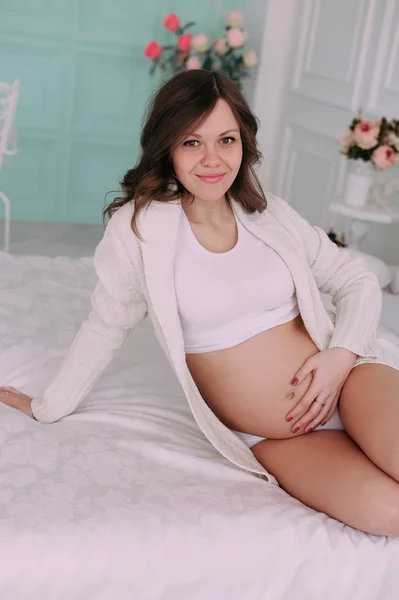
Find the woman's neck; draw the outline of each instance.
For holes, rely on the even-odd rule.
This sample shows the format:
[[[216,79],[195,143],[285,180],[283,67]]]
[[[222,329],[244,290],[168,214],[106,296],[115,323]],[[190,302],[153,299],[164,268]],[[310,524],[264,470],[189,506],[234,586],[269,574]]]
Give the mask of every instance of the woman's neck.
[[[210,201],[206,201],[196,198],[192,202],[182,203],[182,206],[189,221],[203,225],[211,225],[218,226],[221,224],[231,220],[232,214],[232,209],[226,197],[224,195],[220,200]]]

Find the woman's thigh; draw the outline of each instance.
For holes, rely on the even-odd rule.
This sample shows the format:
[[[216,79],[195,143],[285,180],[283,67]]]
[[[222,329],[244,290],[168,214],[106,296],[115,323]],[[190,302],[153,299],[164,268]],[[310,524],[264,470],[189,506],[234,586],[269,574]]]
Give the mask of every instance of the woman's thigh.
[[[399,482],[399,371],[384,365],[376,364],[364,364],[356,367],[352,370],[341,392],[339,404],[339,411],[341,419],[348,433],[374,463]]]
[[[390,535],[399,536],[399,485],[370,461],[344,431],[329,431],[317,431],[294,438],[274,440],[268,439],[260,442],[251,448],[258,461],[273,475],[287,492],[308,506],[360,530],[379,535]]]

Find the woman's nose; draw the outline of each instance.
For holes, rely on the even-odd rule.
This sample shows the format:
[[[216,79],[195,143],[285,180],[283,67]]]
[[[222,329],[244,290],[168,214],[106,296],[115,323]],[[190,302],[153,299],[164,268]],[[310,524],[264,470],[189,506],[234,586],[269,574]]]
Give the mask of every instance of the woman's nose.
[[[210,166],[214,167],[220,164],[220,158],[218,154],[214,148],[210,149],[205,149],[204,154],[202,160],[202,164],[205,166]]]

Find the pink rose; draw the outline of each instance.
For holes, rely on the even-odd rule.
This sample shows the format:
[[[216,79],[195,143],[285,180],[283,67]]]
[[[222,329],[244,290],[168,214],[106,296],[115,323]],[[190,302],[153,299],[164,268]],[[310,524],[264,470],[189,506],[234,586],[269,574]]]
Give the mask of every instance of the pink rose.
[[[151,41],[146,47],[144,51],[144,53],[145,57],[153,60],[159,58],[162,52],[162,48],[159,43],[155,41]]]
[[[181,36],[178,39],[177,45],[180,50],[184,52],[188,51],[190,48],[191,41],[192,37],[192,34],[185,34]]]
[[[356,144],[361,148],[366,150],[371,148],[376,145],[377,145],[378,141],[377,141],[380,131],[380,125],[369,120],[361,120],[355,127],[354,132],[354,136]]]
[[[200,69],[202,68],[202,61],[196,56],[192,56],[187,59],[187,60],[185,64],[185,67],[187,70]]]
[[[174,13],[171,13],[165,17],[163,24],[166,29],[174,32],[175,31],[179,28],[180,23],[180,19],[178,15]]]
[[[399,155],[388,145],[383,145],[374,150],[371,158],[377,170],[386,170],[397,164]]]
[[[222,37],[222,38],[217,39],[214,43],[213,48],[216,54],[221,55],[221,56],[227,53],[227,52],[229,48],[226,39]]]
[[[244,44],[245,40],[245,38],[244,34],[240,29],[236,28],[232,28],[228,30],[227,35],[228,41],[230,45],[232,48],[236,48],[240,47]]]

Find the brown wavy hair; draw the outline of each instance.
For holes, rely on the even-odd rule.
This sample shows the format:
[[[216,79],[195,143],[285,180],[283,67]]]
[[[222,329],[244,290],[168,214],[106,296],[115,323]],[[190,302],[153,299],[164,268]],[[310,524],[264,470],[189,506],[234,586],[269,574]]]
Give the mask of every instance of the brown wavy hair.
[[[211,72],[204,70],[188,70],[180,72],[159,87],[148,105],[140,139],[141,145],[141,154],[135,166],[128,170],[120,184],[124,195],[116,198],[103,209],[103,219],[110,217],[118,208],[133,200],[135,207],[132,223],[132,231],[140,238],[137,226],[137,217],[141,210],[154,200],[166,202],[192,198],[192,196],[176,178],[170,153],[184,140],[186,133],[202,123],[212,111],[219,99],[225,100],[229,105],[240,127],[243,153],[240,169],[232,185],[226,194],[229,201],[232,197],[239,202],[247,213],[262,212],[266,209],[267,201],[253,167],[259,163],[262,157],[256,139],[259,123],[243,96],[226,74],[217,71]]]

